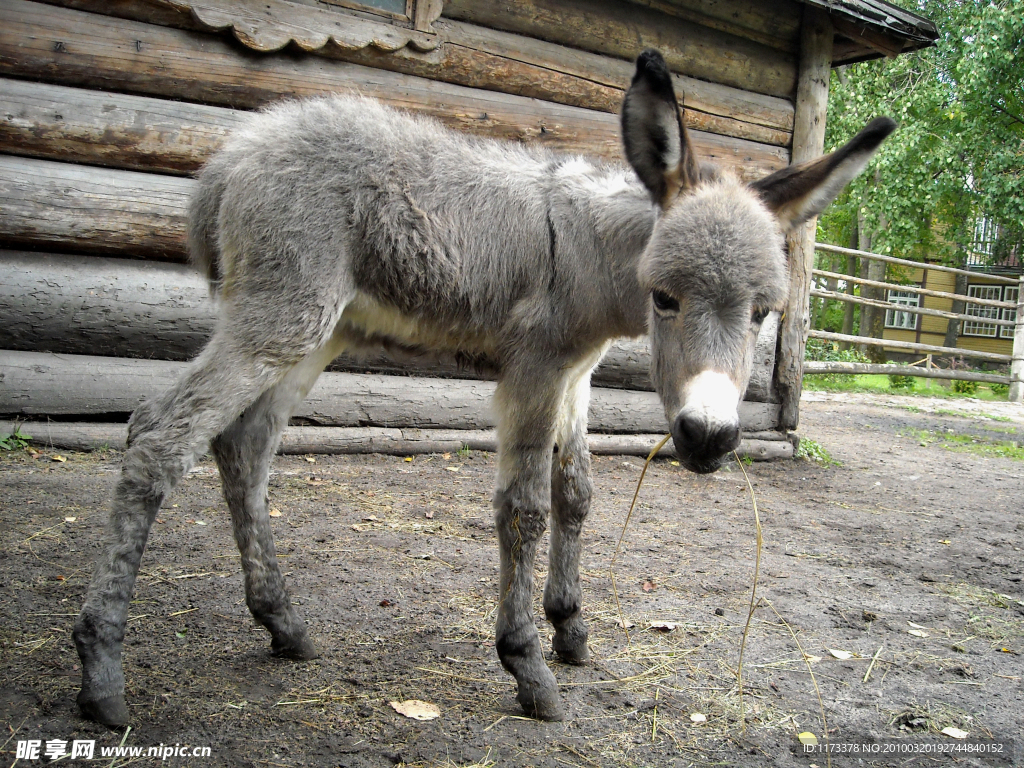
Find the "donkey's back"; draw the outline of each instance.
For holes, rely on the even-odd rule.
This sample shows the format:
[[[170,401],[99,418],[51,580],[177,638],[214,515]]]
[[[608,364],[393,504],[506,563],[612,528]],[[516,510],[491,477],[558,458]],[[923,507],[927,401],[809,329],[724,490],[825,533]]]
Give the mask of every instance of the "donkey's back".
[[[233,136],[202,172],[190,213],[190,247],[194,264],[209,277],[213,290],[226,296],[270,293],[279,301],[290,293],[318,290],[323,305],[343,303],[356,293],[399,311],[444,326],[493,331],[505,324],[517,300],[546,291],[552,274],[552,214],[558,167],[567,161],[543,150],[466,136],[367,99],[340,96],[284,103],[261,114]]]

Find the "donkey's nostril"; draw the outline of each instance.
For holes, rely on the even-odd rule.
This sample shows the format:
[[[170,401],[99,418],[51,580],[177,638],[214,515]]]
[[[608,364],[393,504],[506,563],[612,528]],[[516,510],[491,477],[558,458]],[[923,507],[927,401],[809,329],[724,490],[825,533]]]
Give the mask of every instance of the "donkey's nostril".
[[[696,414],[683,412],[676,417],[673,433],[676,442],[680,442],[690,451],[699,450],[704,446],[707,438],[707,422]]]
[[[683,411],[676,417],[672,431],[677,447],[690,456],[717,459],[738,447],[740,440],[740,428],[738,423],[710,424],[703,414]]]

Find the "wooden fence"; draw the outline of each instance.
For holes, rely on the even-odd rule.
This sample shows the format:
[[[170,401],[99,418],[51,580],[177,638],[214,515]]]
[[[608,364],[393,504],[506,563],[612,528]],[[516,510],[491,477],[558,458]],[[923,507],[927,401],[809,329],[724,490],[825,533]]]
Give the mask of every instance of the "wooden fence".
[[[865,286],[917,294],[922,297],[945,298],[969,304],[1016,311],[1015,320],[983,317],[984,324],[1014,328],[1012,351],[1010,355],[888,339],[835,333],[810,329],[809,338],[882,347],[925,354],[924,366],[823,361],[804,361],[804,373],[885,374],[1008,384],[1010,402],[1021,402],[1024,397],[1024,290],[1018,290],[1017,302],[1000,301],[868,279],[814,268],[812,276],[849,282]],[[912,314],[936,317],[960,321],[978,321],[980,316],[910,305],[899,304],[811,286],[810,296]],[[837,246],[815,243],[816,250],[867,259],[914,268],[978,277],[980,273],[941,265],[913,261]],[[1009,376],[950,368],[938,368],[932,362],[932,355],[967,358],[1009,364]],[[1024,276],[1017,278],[986,274],[984,279],[997,283],[1014,285],[1024,289]]]

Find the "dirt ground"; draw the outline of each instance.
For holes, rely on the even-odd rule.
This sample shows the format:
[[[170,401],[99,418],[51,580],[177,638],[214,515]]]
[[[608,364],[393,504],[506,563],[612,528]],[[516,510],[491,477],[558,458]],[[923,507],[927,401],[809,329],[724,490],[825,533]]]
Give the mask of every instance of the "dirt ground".
[[[269,657],[269,636],[248,617],[225,505],[212,462],[204,460],[162,509],[149,541],[124,646],[132,729],[116,732],[80,720],[73,701],[81,675],[69,632],[92,570],[118,465],[118,454],[0,452],[0,717],[4,766],[41,764],[15,757],[18,740],[95,740],[97,758],[102,746],[210,746],[210,757],[104,758],[103,765],[278,766],[827,766],[825,755],[801,753],[796,734],[807,731],[834,744],[964,744],[939,732],[950,727],[1003,744],[1002,752],[983,761],[971,754],[835,754],[831,765],[1011,765],[1024,754],[1024,568],[1023,465],[1011,449],[1024,438],[1024,411],[1017,406],[808,393],[799,434],[818,443],[837,464],[798,460],[748,466],[764,534],[758,596],[743,659],[742,703],[735,675],[754,573],[755,529],[750,493],[737,463],[709,477],[695,477],[664,459],[651,465],[615,567],[615,581],[629,636],[620,627],[608,570],[642,462],[628,457],[595,457],[596,499],[585,537],[583,576],[593,660],[574,668],[551,660],[569,715],[561,724],[523,719],[492,643],[498,562],[489,499],[495,468],[494,455],[278,457],[270,484],[275,530],[290,588],[322,655],[314,662],[293,663]],[[424,723],[401,716],[388,703],[411,699],[434,703],[441,717]],[[537,619],[546,646],[551,627]]]

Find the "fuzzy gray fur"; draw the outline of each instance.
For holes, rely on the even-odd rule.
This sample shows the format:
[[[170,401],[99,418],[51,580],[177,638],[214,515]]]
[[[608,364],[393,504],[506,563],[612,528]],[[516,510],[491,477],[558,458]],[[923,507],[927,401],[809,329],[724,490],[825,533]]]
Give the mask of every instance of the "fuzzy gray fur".
[[[443,350],[486,362],[501,372],[496,397],[500,446],[495,504],[501,563],[496,646],[502,663],[518,680],[520,704],[532,715],[553,720],[562,717],[555,678],[544,661],[531,607],[534,553],[550,516],[553,524],[544,611],[555,628],[554,649],[564,661],[583,662],[588,656],[578,572],[580,531],[592,497],[585,428],[590,374],[612,338],[643,335],[651,326],[655,385],[662,397],[680,456],[695,471],[712,470],[739,428],[734,412],[723,427],[699,412],[680,428],[688,380],[710,368],[744,388],[760,315],[781,305],[786,293],[786,271],[779,226],[753,190],[714,173],[668,202],[657,196],[689,176],[667,167],[674,181],[645,189],[630,170],[462,135],[363,98],[335,97],[281,104],[253,117],[205,167],[190,212],[189,242],[194,264],[209,277],[221,311],[215,335],[181,380],[136,410],[111,515],[108,551],[100,560],[74,633],[84,670],[79,703],[85,715],[115,726],[127,721],[121,654],[127,609],[150,525],[164,498],[212,442],[242,559],[248,607],[272,635],[272,652],[300,659],[316,655],[304,625],[289,601],[276,559],[268,516],[267,481],[270,464],[291,411],[303,399],[325,365],[342,350],[381,343],[416,350]],[[666,109],[644,101],[664,97],[664,89],[645,87],[642,73],[631,102],[644,113],[658,115]],[[678,300],[677,310],[651,309],[652,288]],[[666,166],[662,156],[638,160],[647,168]],[[659,143],[636,140],[632,145],[657,153]],[[670,143],[677,154],[689,145],[678,135]]]

